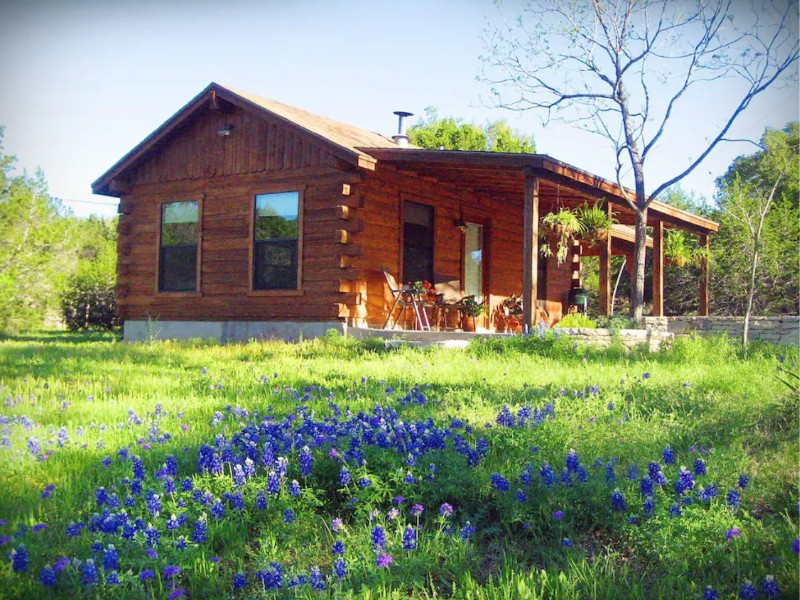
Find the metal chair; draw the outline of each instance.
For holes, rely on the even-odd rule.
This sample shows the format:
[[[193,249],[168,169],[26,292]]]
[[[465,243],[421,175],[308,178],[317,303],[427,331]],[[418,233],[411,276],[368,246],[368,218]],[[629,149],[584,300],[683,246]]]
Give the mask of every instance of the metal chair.
[[[431,327],[425,308],[434,305],[423,300],[423,292],[410,287],[403,287],[399,286],[394,276],[385,267],[381,267],[388,286],[393,298],[393,302],[382,328],[386,329],[390,321],[393,321],[392,330],[397,324],[397,320],[392,318],[397,307],[403,316],[403,326],[405,327],[407,323],[406,318],[406,309],[411,308],[415,317],[415,323],[419,330],[425,330],[430,331]]]

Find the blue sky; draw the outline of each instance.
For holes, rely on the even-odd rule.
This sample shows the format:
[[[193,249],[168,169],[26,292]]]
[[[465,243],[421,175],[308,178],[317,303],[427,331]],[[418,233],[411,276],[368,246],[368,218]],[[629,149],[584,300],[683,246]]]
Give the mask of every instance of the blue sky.
[[[538,151],[605,177],[614,178],[613,157],[603,140],[563,124],[543,127],[534,113],[515,114],[492,108],[488,85],[476,81],[484,50],[481,35],[488,19],[497,23],[498,13],[492,0],[326,1],[174,1],[11,0],[0,7],[0,125],[5,126],[4,153],[17,155],[19,168],[43,170],[52,195],[64,199],[77,215],[115,214],[114,200],[91,195],[90,183],[213,80],[391,136],[397,124],[392,111],[402,109],[422,115],[426,106],[436,106],[441,115],[451,115],[478,123],[505,118],[512,127],[536,137]],[[724,88],[694,99],[663,148],[665,158],[648,166],[650,188],[671,176],[723,119],[718,106],[731,91]],[[752,105],[735,130],[736,137],[758,139],[766,127],[781,127],[798,117],[797,85],[773,92]],[[755,150],[748,144],[730,144],[719,148],[682,186],[700,196],[711,197],[714,178],[723,173],[734,157]]]

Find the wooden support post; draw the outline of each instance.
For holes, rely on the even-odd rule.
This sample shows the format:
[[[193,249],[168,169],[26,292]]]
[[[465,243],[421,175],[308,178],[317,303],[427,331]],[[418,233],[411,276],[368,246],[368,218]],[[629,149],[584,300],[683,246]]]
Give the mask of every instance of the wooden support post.
[[[523,323],[526,330],[530,330],[536,324],[538,312],[536,308],[537,293],[538,255],[539,192],[539,184],[537,176],[526,174],[525,185],[523,217],[524,232],[523,239]]]
[[[652,316],[659,317],[664,315],[664,230],[663,221],[656,221],[653,227],[653,251],[652,258],[653,270],[652,293],[653,297]]]
[[[612,245],[612,232],[609,230],[606,240],[602,244],[600,249],[599,266],[599,282],[598,299],[599,301],[598,312],[606,317],[610,317],[612,313],[611,298],[611,267]],[[606,202],[606,206],[610,216],[611,210],[610,203]]]
[[[710,271],[709,260],[702,260],[699,284],[699,295],[698,316],[709,316],[709,308],[710,296],[709,292],[710,282]],[[707,234],[701,234],[699,237],[699,246],[706,249],[710,253],[710,236]]]

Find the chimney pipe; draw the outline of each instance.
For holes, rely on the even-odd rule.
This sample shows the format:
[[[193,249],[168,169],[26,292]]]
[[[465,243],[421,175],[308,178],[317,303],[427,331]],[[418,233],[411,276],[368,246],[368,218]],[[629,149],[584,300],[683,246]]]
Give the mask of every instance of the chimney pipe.
[[[397,145],[404,148],[408,146],[409,138],[406,133],[405,118],[408,117],[413,116],[413,113],[402,111],[396,111],[392,113],[398,116],[398,133],[391,137]]]

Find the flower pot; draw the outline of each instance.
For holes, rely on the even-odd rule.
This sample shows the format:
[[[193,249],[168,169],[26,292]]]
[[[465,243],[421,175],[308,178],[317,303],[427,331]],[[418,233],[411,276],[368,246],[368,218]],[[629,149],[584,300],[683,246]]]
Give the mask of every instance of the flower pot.
[[[679,268],[684,268],[689,260],[685,257],[681,256],[676,256],[678,257],[665,258],[665,261],[667,264],[675,266]]]
[[[463,331],[468,332],[474,332],[476,329],[476,317],[467,315],[462,317],[462,327]]]

